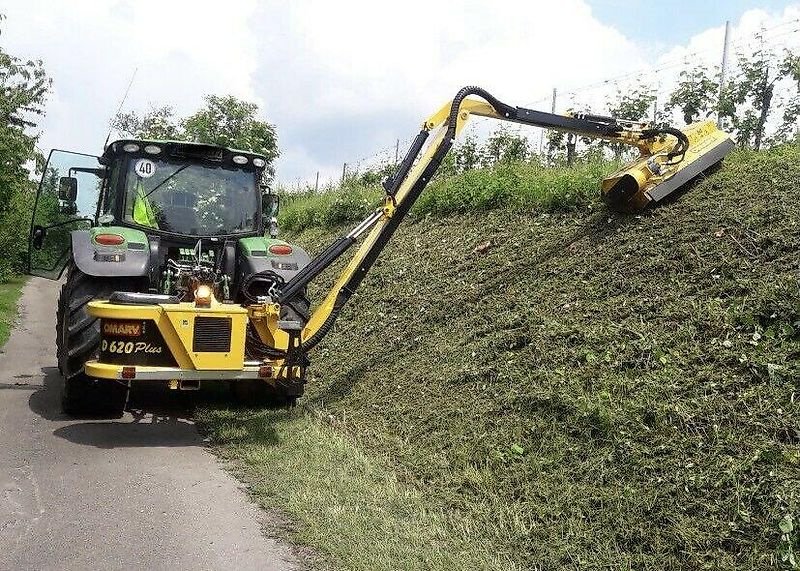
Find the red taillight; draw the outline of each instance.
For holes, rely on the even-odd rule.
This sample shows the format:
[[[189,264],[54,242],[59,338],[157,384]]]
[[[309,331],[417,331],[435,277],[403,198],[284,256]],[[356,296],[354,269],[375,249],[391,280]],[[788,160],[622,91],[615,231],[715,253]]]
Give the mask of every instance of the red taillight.
[[[276,255],[288,255],[292,253],[292,247],[288,245],[280,244],[274,244],[269,247],[269,252]]]
[[[264,378],[271,378],[273,375],[273,368],[270,366],[261,366],[259,369],[259,377]]]
[[[130,366],[122,367],[121,376],[122,379],[134,379],[136,375],[136,371],[135,367]]]
[[[94,237],[95,242],[99,244],[104,245],[114,246],[123,244],[125,240],[123,236],[116,234],[99,234]]]

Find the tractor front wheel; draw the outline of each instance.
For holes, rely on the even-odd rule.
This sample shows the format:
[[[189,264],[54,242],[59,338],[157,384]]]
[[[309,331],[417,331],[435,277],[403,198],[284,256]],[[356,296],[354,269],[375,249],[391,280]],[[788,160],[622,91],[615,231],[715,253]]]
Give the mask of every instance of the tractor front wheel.
[[[113,292],[119,290],[136,291],[136,285],[131,278],[111,278],[90,276],[80,271],[74,264],[70,264],[66,281],[61,290],[56,311],[56,343],[58,366],[64,380],[62,396],[62,409],[66,414],[78,416],[97,415],[120,418],[123,414],[128,394],[128,386],[118,381],[93,379],[84,373],[84,363],[97,357],[100,341],[99,320],[88,314],[89,301],[108,299]]]

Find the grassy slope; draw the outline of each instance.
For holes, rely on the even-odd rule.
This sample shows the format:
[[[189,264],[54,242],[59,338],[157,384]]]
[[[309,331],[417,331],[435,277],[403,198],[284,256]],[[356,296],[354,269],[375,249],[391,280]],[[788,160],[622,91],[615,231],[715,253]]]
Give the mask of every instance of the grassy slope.
[[[4,345],[8,338],[15,319],[17,315],[17,304],[25,278],[12,278],[9,282],[0,284],[0,348]]]
[[[472,170],[460,175],[436,177],[411,209],[415,217],[491,210],[501,206],[518,210],[564,211],[585,208],[596,199],[598,181],[617,166],[614,162],[595,161],[571,167],[546,167],[536,164],[519,163],[503,164],[492,170]],[[320,193],[302,193],[284,194],[280,217],[280,226],[284,231],[297,232],[316,227],[332,227],[338,224],[358,222],[371,213],[383,194],[381,188],[360,186],[356,181],[348,181],[342,188]]]
[[[324,344],[316,350],[307,406],[323,410],[327,423],[299,413],[258,413],[236,417],[225,410],[205,414],[222,452],[247,471],[263,503],[288,508],[300,523],[301,539],[322,547],[342,566],[359,569],[507,567],[509,560],[525,568],[668,568],[750,569],[778,567],[780,554],[798,546],[798,531],[782,534],[787,515],[800,516],[800,255],[800,150],[796,147],[731,156],[721,171],[673,203],[636,217],[597,212],[545,215],[506,210],[431,219],[404,226]],[[362,539],[342,532],[360,506],[353,498],[340,505],[335,483],[359,472],[355,456],[375,459],[374,482],[359,489],[365,499],[387,482],[427,505],[430,519],[419,516],[421,530],[445,514],[444,522],[420,554],[462,550],[463,558],[442,565],[376,553],[372,535]],[[319,424],[317,444],[328,459],[312,468],[320,477],[301,486],[308,491],[332,485],[331,494],[311,510],[291,504],[281,493],[291,462],[304,459],[288,429],[280,438],[264,436],[265,423]],[[294,239],[318,250],[333,234],[310,229]],[[388,508],[370,511],[377,521],[418,516]],[[346,454],[327,456],[331,441],[347,443]],[[487,239],[493,244],[486,253],[474,253],[474,247]],[[342,522],[327,517],[339,505]],[[335,477],[324,478],[326,461]]]

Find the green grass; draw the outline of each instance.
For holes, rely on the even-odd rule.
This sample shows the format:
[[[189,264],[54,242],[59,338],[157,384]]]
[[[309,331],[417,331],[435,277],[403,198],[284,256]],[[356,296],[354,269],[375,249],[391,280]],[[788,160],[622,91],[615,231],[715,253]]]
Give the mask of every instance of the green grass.
[[[8,339],[12,327],[17,316],[17,303],[20,296],[22,287],[25,282],[25,278],[18,277],[10,279],[7,283],[0,284],[0,347],[2,347]]]
[[[283,231],[297,231],[314,227],[332,228],[345,223],[359,221],[367,216],[379,203],[381,192],[376,188],[371,188],[353,184],[319,193],[310,192],[281,194],[281,208],[279,214],[279,225]]]
[[[560,167],[544,167],[538,164],[520,163],[501,164],[491,169],[481,169],[434,179],[412,209],[412,216],[419,217],[490,210],[500,207],[515,210],[573,211],[586,208],[597,202],[599,181],[616,167],[616,163],[601,161],[577,164],[574,168]],[[332,228],[342,224],[360,221],[373,211],[383,195],[382,188],[361,186],[354,181],[348,181],[345,185],[322,192],[284,193],[279,222],[282,230],[296,232],[313,227]]]
[[[234,421],[223,411],[207,417],[208,429],[218,436],[218,450],[248,474],[263,502],[282,507],[298,521],[300,538],[327,553],[334,565],[349,569],[375,568],[361,553],[370,553],[376,536],[341,535],[329,514],[340,502],[370,505],[384,542],[412,542],[393,500],[382,503],[373,482],[393,482],[432,513],[450,516],[441,526],[419,519],[420,555],[378,558],[383,569],[490,568],[509,560],[523,569],[790,569],[789,552],[800,550],[800,286],[800,146],[786,146],[763,153],[733,153],[717,173],[676,200],[639,216],[622,216],[597,208],[567,211],[510,207],[421,218],[403,225],[329,336],[312,354],[312,377],[304,403],[312,413],[286,422],[265,412]],[[289,238],[317,252],[342,229],[312,228]],[[464,545],[471,551],[460,563],[435,559]],[[301,474],[317,453],[313,479]],[[243,425],[249,433],[246,447],[235,436]],[[278,423],[285,432],[276,440],[267,429]],[[370,465],[370,477],[347,457]],[[492,245],[481,254],[474,247],[487,240]],[[299,497],[295,502],[282,491],[287,486]],[[325,283],[310,292],[318,300]],[[430,526],[438,542],[427,540]],[[319,498],[306,508],[306,496]]]
[[[476,524],[465,514],[443,510],[431,505],[417,488],[402,483],[382,458],[366,455],[336,428],[335,418],[298,411],[244,411],[217,408],[203,410],[197,419],[209,432],[222,456],[231,461],[238,476],[248,484],[253,495],[265,508],[277,508],[291,514],[298,526],[290,539],[321,549],[328,558],[347,568],[368,570],[425,569],[481,569],[514,570],[514,564],[491,549],[491,544],[469,532]],[[317,560],[317,566],[324,567],[325,563]]]

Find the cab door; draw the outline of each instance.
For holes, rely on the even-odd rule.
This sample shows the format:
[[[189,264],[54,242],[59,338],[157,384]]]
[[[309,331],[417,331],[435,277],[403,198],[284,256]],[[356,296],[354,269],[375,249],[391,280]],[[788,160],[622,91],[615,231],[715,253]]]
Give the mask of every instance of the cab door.
[[[71,231],[89,229],[95,222],[98,210],[98,204],[106,177],[106,170],[95,156],[53,149],[49,156],[38,189],[30,228],[28,254],[28,273],[50,279],[59,279],[71,255]]]

